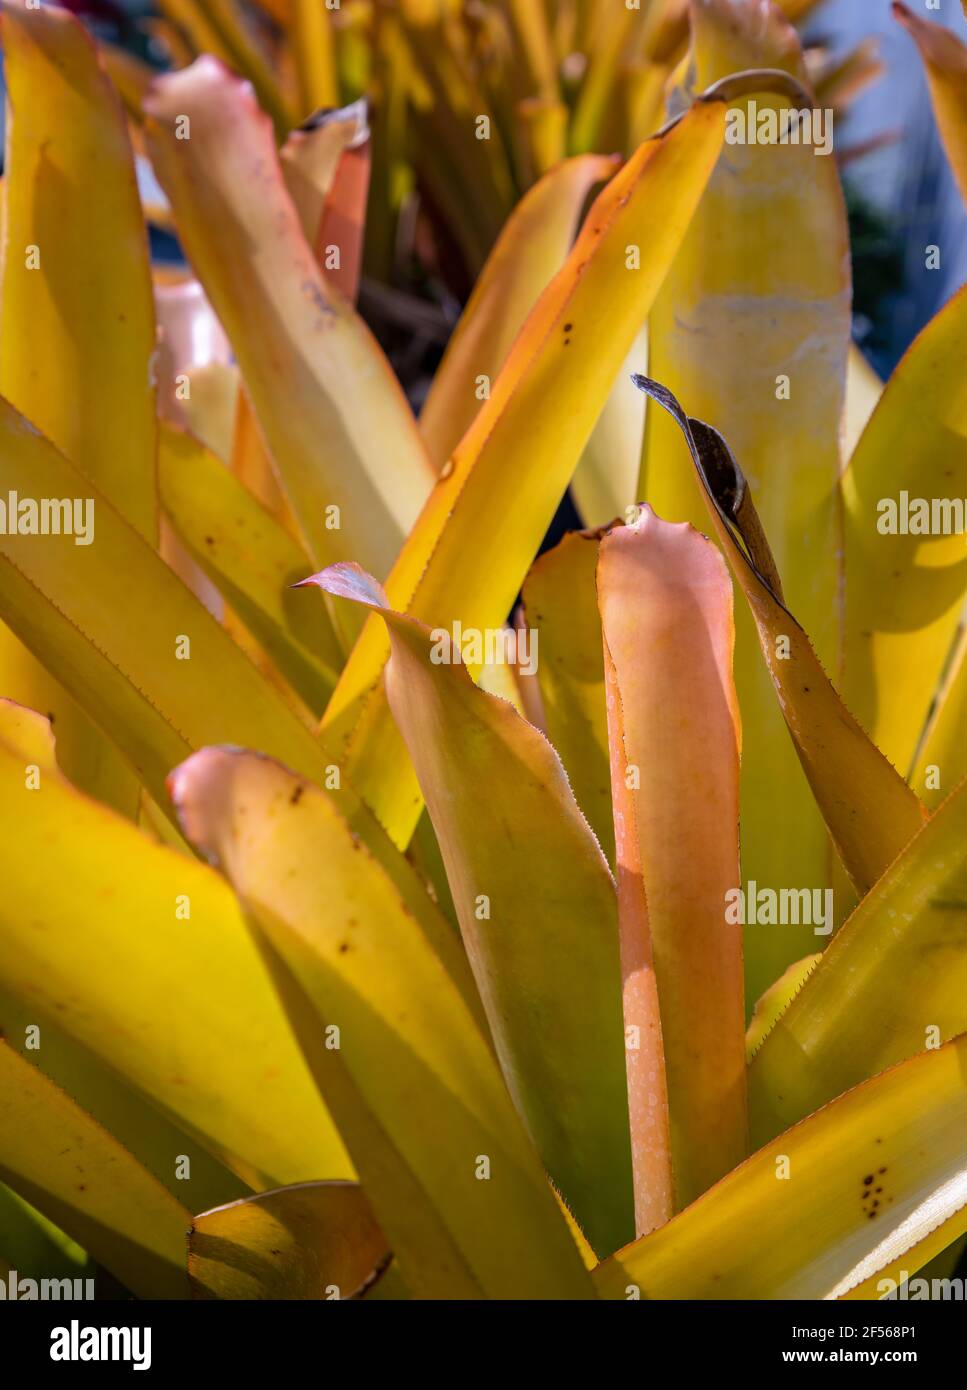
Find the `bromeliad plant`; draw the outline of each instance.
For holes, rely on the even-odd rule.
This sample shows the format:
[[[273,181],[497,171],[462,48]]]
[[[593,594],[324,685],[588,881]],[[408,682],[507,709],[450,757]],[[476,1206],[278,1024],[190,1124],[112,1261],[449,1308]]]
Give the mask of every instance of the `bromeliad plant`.
[[[360,252],[358,109],[314,121],[282,142],[251,88],[208,55],[142,93],[143,140],[196,280],[152,273],[123,110],[82,28],[58,9],[3,8],[9,101],[0,336],[0,537],[2,893],[0,904],[0,1257],[20,1281],[88,1258],[137,1297],[295,1298],[869,1298],[953,1250],[967,1228],[967,878],[963,536],[898,525],[899,505],[967,497],[966,295],[955,296],[912,346],[883,392],[849,355],[849,250],[836,167],[806,147],[725,144],[726,107],[782,108],[808,98],[801,47],[780,11],[759,0],[693,0],[689,56],[670,99],[679,118],[620,162],[587,152],[553,164],[506,219],[417,422],[353,299]],[[967,49],[898,7],[924,54],[951,163],[967,161]],[[483,657],[518,597],[537,670]],[[569,482],[590,526],[533,561]],[[91,543],[72,531],[74,499],[94,507]],[[850,458],[839,466],[844,400]]]

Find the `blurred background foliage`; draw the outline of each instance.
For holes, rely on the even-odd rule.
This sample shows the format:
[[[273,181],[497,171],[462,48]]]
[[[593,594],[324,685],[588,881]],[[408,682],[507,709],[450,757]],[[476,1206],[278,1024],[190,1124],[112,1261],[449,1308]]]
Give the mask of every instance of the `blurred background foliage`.
[[[967,276],[967,218],[938,139],[921,64],[913,44],[891,17],[889,0],[820,0],[801,23],[816,79],[825,83],[836,108],[836,145],[850,212],[854,283],[854,337],[881,376],[886,377],[911,341]],[[522,187],[490,190],[469,211],[477,246],[453,234],[453,221],[439,205],[440,195],[404,160],[403,117],[395,95],[381,91],[378,57],[370,41],[374,24],[399,8],[395,0],[344,0],[329,13],[338,42],[338,102],[369,96],[376,141],[390,139],[397,159],[390,188],[371,185],[361,310],[381,339],[417,408],[482,260]],[[104,44],[137,62],[130,80],[146,69],[163,70],[186,62],[199,43],[184,45],[196,8],[179,0],[64,0]],[[281,32],[275,15],[289,0],[237,1],[254,44],[271,53]],[[488,32],[492,8],[472,0],[462,7],[462,23],[484,52],[501,41]],[[960,16],[959,0],[943,0],[925,18],[953,26]],[[154,248],[157,259],[178,259],[177,244],[155,229]],[[940,269],[926,270],[925,247],[940,246]]]

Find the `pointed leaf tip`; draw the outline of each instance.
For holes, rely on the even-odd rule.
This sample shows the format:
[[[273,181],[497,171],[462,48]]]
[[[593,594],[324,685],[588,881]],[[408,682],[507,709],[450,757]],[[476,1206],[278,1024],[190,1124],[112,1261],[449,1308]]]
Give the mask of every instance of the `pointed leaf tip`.
[[[294,588],[315,586],[335,596],[345,598],[372,608],[389,608],[389,601],[382,587],[375,578],[355,562],[338,562],[293,585]]]

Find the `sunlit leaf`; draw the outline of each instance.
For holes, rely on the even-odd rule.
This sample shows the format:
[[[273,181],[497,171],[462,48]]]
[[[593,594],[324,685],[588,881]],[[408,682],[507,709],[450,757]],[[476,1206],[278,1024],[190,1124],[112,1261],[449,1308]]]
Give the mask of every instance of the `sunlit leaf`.
[[[420,427],[435,465],[441,468],[460,441],[482,405],[481,384],[489,391],[530,311],[567,256],[583,206],[590,189],[613,174],[616,160],[600,156],[588,156],[563,162],[529,190],[508,219],[482,271],[436,373],[420,417]]]
[[[411,753],[444,860],[464,941],[507,1083],[551,1177],[593,1246],[600,1252],[614,1251],[634,1231],[615,890],[607,864],[575,801],[559,758],[544,737],[503,701],[475,688],[454,641],[388,609],[377,585],[357,568],[345,566],[322,572],[312,583],[377,610],[388,625],[393,652],[387,675],[390,706]],[[487,786],[487,803],[482,809],[479,788]]]
[[[845,583],[844,697],[859,721],[900,772],[907,775],[949,651],[963,603],[967,572],[963,535],[957,533],[956,509],[967,495],[967,386],[961,364],[967,352],[967,289],[954,296],[918,336],[897,365],[843,475]]]
[[[458,617],[465,627],[492,628],[504,621],[625,356],[638,331],[683,234],[721,144],[725,119],[719,102],[699,105],[665,137],[643,146],[597,197],[567,261],[533,309],[486,401],[440,477],[386,584],[392,606],[446,627]],[[389,641],[371,617],[348,663],[325,716],[325,728],[347,746],[346,771],[397,841],[407,841],[421,804],[412,767],[391,719],[379,681]]]
[[[346,826],[336,800],[267,759],[241,751],[209,749],[195,755],[173,775],[172,790],[187,836],[217,862],[242,899],[321,1091],[340,1127],[370,1201],[413,1294],[418,1297],[580,1297],[589,1292],[582,1262],[512,1105],[487,1042],[456,979],[459,944],[446,924],[434,940],[401,898],[397,885]]]
[[[783,1012],[798,993],[809,974],[821,958],[822,953],[818,952],[791,964],[768,990],[756,1001],[746,1034],[746,1051],[750,1060]]]
[[[962,1140],[967,1122],[967,1089],[963,1083],[967,1041],[963,1038],[901,1064],[855,1089],[775,1139],[665,1227],[639,1241],[599,1267],[596,1276],[601,1295],[624,1299],[631,1284],[653,1299],[824,1299],[848,1296],[878,1297],[877,1281],[895,1276],[899,1267],[914,1271],[967,1229],[967,1177]]]
[[[638,483],[646,411],[644,399],[628,389],[628,379],[633,373],[647,371],[648,353],[647,325],[636,337],[621,367],[571,480],[571,492],[577,509],[586,526],[601,527],[626,516],[639,500]]]
[[[7,4],[2,13],[8,108],[4,193],[4,253],[0,318],[0,392],[90,478],[149,542],[156,544],[154,322],[147,242],[124,112],[84,27],[63,9]],[[9,632],[0,631],[0,684],[3,694],[56,714],[62,760],[74,779],[130,816],[136,814],[138,793],[135,779],[73,701],[73,687],[61,688]],[[23,497],[41,495],[26,485]]]
[[[223,464],[190,435],[164,425],[159,439],[159,494],[163,506],[192,555],[313,711],[320,714],[333,688],[343,658],[324,606],[295,603],[290,586],[304,576],[308,561],[303,549],[266,511]]]
[[[8,747],[0,737],[0,816],[17,834],[0,837],[0,927],[5,947],[0,957],[0,988],[18,1003],[20,1020],[39,1023],[42,1060],[45,1020],[90,1051],[99,1062],[155,1102],[256,1187],[319,1177],[353,1177],[351,1165],[313,1086],[233,895],[209,867],[150,841],[128,822],[75,791],[61,776],[41,768],[39,788],[29,788],[23,747]]]
[[[169,197],[188,254],[234,347],[248,393],[315,563],[356,557],[378,574],[385,574],[425,499],[433,474],[408,404],[373,336],[340,294],[328,290],[284,185],[270,127],[248,88],[210,58],[202,58],[189,69],[160,79],[146,103],[148,144],[159,177]],[[191,139],[177,138],[179,118],[191,121]]]
[[[946,801],[857,907],[766,1037],[752,1063],[750,1079],[754,1129],[762,1141],[880,1069],[967,1031],[967,784],[962,784]]]
[[[160,806],[168,804],[163,781],[172,767],[194,748],[219,739],[251,744],[285,759],[290,765],[323,779],[330,762],[295,710],[262,677],[201,604],[95,488],[4,402],[0,402],[0,492],[16,491],[25,497],[89,499],[93,543],[86,545],[70,534],[48,535],[39,546],[34,535],[8,534],[0,537],[0,615],[54,675],[70,685],[72,694],[128,759]]]
[[[732,101],[725,147],[649,321],[650,347],[648,375],[665,384],[697,416],[727,437],[750,484],[790,602],[828,671],[835,671],[839,648],[837,614],[839,538],[836,489],[840,468],[839,438],[850,336],[850,260],[846,213],[834,159],[810,143],[760,144],[732,123],[808,107],[810,98],[754,90]],[[742,604],[736,614],[735,676],[743,722],[756,733],[746,741],[742,763],[742,859],[744,876],[767,889],[826,886],[828,849],[822,822],[787,736],[748,612]],[[806,71],[797,33],[774,6],[708,0],[691,7],[692,47],[674,101],[743,69],[782,70],[803,83]],[[649,410],[640,500],[647,500],[661,517],[707,529],[703,501],[675,428],[661,410]],[[779,931],[748,931],[745,943],[747,994],[750,1004],[791,961],[814,948],[807,929],[788,923]]]

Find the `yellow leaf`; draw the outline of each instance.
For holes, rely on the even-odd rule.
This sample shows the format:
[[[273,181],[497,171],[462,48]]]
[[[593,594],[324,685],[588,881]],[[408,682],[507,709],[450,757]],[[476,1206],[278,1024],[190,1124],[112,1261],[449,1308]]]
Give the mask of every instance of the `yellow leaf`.
[[[247,390],[315,563],[357,557],[376,573],[385,574],[424,501],[434,475],[406,399],[375,339],[339,293],[328,289],[283,182],[270,128],[248,88],[210,58],[202,58],[186,70],[159,80],[146,104],[148,144],[157,173],[168,194],[188,254],[235,349]],[[190,139],[178,139],[179,118],[190,119]]]
[[[548,18],[543,6],[534,4],[529,0],[509,0],[508,9],[513,31],[521,50],[532,90],[545,100],[553,100],[558,94],[557,69]]]
[[[665,409],[682,429],[703,490],[714,529],[749,603],[762,650],[789,733],[840,858],[859,894],[866,893],[919,829],[926,813],[915,795],[858,725],[827,678],[806,633],[784,605],[781,583],[746,481],[723,437],[702,421],[685,415],[674,396],[656,382],[636,376],[635,383]],[[809,939],[814,941],[815,921],[808,925]]]
[[[614,173],[615,159],[602,156],[587,156],[562,162],[527,192],[510,215],[477,281],[437,371],[420,416],[420,428],[436,468],[442,467],[468,429],[490,389],[536,300],[560,268],[570,248],[576,226],[590,189]]]
[[[281,140],[295,122],[294,115],[284,98],[274,73],[261,46],[250,30],[241,8],[234,0],[193,0],[192,8],[204,21],[224,48],[231,66],[251,83],[261,107],[272,116],[277,138]],[[212,49],[203,43],[200,50],[218,53],[218,49]]]
[[[600,193],[564,266],[536,303],[486,401],[442,473],[386,584],[394,608],[447,627],[458,617],[465,627],[493,628],[505,619],[614,380],[681,239],[721,144],[724,122],[721,104],[700,104],[666,136],[644,145]],[[371,617],[348,662],[324,719],[325,730],[343,742],[347,772],[396,841],[406,843],[419,813],[419,794],[406,752],[392,724],[379,681],[389,641]]]
[[[962,367],[967,350],[967,289],[954,296],[918,336],[895,369],[843,475],[845,582],[844,698],[878,747],[907,776],[955,633],[967,583],[967,560],[955,513],[967,495],[967,386]]]
[[[559,758],[545,738],[505,702],[474,686],[454,639],[387,608],[379,587],[356,567],[342,566],[321,573],[308,582],[377,611],[387,624],[393,652],[387,673],[389,704],[412,756],[444,860],[464,942],[509,1089],[556,1187],[596,1250],[610,1253],[634,1230],[615,886],[603,855],[575,801]],[[481,815],[480,788],[487,787],[487,811]]]
[[[967,1197],[963,1153],[967,1098],[963,1077],[967,1059],[967,1039],[961,1038],[936,1051],[924,1053],[857,1087],[774,1140],[663,1228],[639,1241],[599,1267],[596,1277],[601,1296],[624,1299],[632,1283],[652,1299],[828,1299],[846,1296],[878,1297],[877,1280],[890,1278],[900,1264],[912,1272],[967,1229]]]
[[[155,461],[154,321],[147,241],[124,112],[81,23],[62,9],[8,4],[3,6],[3,41],[8,98],[7,152],[4,185],[4,244],[0,322],[0,391],[107,495],[128,521],[153,545],[157,540]],[[55,683],[11,634],[0,632],[0,665],[3,693],[56,715],[60,737],[60,755],[69,773],[88,789],[133,817],[137,808],[137,784],[112,748],[99,736],[65,689]],[[36,487],[27,484],[21,496],[36,499]]]
[[[847,363],[846,407],[843,447],[843,458],[850,459],[883,393],[885,385],[858,347],[851,343]]]
[[[140,1094],[116,1070],[63,1029],[46,1012],[41,1013],[33,996],[25,990],[18,996],[0,986],[0,1036],[29,1063],[38,1066],[47,1079],[63,1090],[128,1150],[178,1201],[191,1208],[213,1206],[248,1194],[252,1188],[214,1156],[200,1138]]]
[[[150,361],[154,350],[154,318],[146,236],[124,115],[84,27],[63,9],[3,5],[3,46],[11,112],[4,186],[6,214],[0,354],[0,392],[105,493],[126,519],[150,541],[156,540],[154,481],[155,403]]]
[[[594,532],[569,532],[556,547],[538,557],[524,581],[523,594],[527,626],[537,636],[530,639],[536,658],[546,733],[563,764],[578,804],[602,847],[609,864],[614,865],[614,825],[612,812],[602,638],[596,588],[599,534]]]
[[[627,6],[609,14],[607,23],[602,25],[599,31],[600,37],[592,52],[573,114],[570,135],[570,151],[576,154],[599,149],[601,130],[617,80],[617,75],[624,50],[628,47],[635,26],[641,26],[642,16]]]
[[[790,965],[773,985],[756,1001],[746,1034],[746,1052],[750,1061],[776,1022],[802,987],[803,983],[823,955],[820,951]]]
[[[419,919],[401,895],[399,886],[352,833],[333,799],[262,756],[235,750],[209,749],[195,755],[173,776],[173,794],[188,838],[217,862],[240,896],[319,1086],[343,1134],[374,1210],[414,1297],[581,1297],[590,1293],[586,1272],[469,1004],[473,979],[463,985],[459,943],[444,922],[430,931],[429,901]]]
[[[309,562],[302,547],[269,514],[223,464],[190,435],[169,426],[161,426],[159,460],[159,494],[162,505],[191,554],[307,704],[317,714],[321,712],[335,684],[343,657],[323,604],[312,608],[294,601],[290,586],[304,575]]]
[[[188,1290],[183,1259],[191,1215],[140,1163],[68,1095],[0,1039],[0,1105],[5,1119],[0,1135],[0,1177],[69,1234],[135,1294],[143,1298],[182,1298]]]
[[[569,109],[563,101],[546,101],[536,96],[517,101],[514,111],[515,122],[520,133],[519,142],[521,147],[520,160],[525,167],[527,184],[534,183],[560,163],[565,157]]]
[[[763,1042],[752,1063],[750,1077],[754,1130],[762,1141],[880,1069],[967,1031],[967,782],[948,798],[850,916]]]
[[[0,822],[17,830],[0,838],[0,873],[5,888],[0,903],[0,987],[41,1026],[42,1047],[46,1019],[187,1129],[254,1187],[317,1178],[354,1176],[343,1146],[319,1100],[233,895],[209,867],[150,841],[126,821],[73,789],[63,778],[42,771],[38,790],[25,787],[23,744],[10,748],[0,737]]]
[[[617,375],[571,481],[571,491],[577,510],[587,527],[605,527],[618,518],[625,518],[639,501],[638,480],[646,412],[644,399],[628,388],[628,379],[633,373],[647,370],[648,354],[647,324],[636,337]]]
[[[943,145],[963,199],[967,203],[967,44],[949,28],[929,21],[913,13],[908,6],[896,0],[892,7],[894,16],[908,32],[918,47],[925,70],[936,120]]]
[[[308,128],[293,132],[280,153],[283,178],[299,213],[300,223],[328,285],[335,288],[351,305],[356,303],[360,280],[370,174],[371,136],[365,99],[344,108],[315,115],[308,124]]]
[[[937,697],[937,703],[928,725],[911,783],[932,810],[945,797],[947,788],[957,785],[967,773],[967,629],[961,629],[952,654],[948,672]]]
[[[326,5],[315,0],[292,0],[292,15],[289,33],[299,79],[300,117],[304,119],[321,107],[338,107],[339,87],[335,59],[332,13]]]
[[[725,563],[712,545],[686,524],[668,525],[646,508],[635,525],[614,529],[601,540],[596,582],[604,643],[626,1026],[652,1023],[653,970],[660,1010],[675,1209],[685,1206],[745,1156],[747,1143],[741,917],[728,909],[739,884],[739,761],[741,737],[731,664],[734,635],[731,587]],[[629,1085],[633,1142],[653,1122],[661,1081],[644,1046],[641,1059],[629,1052]],[[638,1200],[638,1233],[652,1229],[663,1217]]]
[[[221,739],[255,746],[322,780],[329,762],[311,731],[287,702],[269,685],[193,595],[93,486],[5,403],[0,400],[0,495],[12,490],[24,497],[84,499],[94,544],[76,543],[80,536],[49,534],[39,545],[36,535],[8,534],[0,537],[0,615],[54,675],[69,685],[76,699],[124,754],[161,807],[167,805],[164,778],[192,748]]]
[[[193,1298],[231,1300],[328,1300],[361,1297],[385,1270],[391,1255],[361,1187],[349,1182],[312,1182],[259,1194],[195,1216],[188,1239],[188,1270]]]
[[[648,375],[666,385],[698,417],[726,435],[750,483],[792,607],[812,639],[821,662],[833,672],[838,658],[839,531],[836,487],[841,465],[839,442],[851,321],[850,259],[846,214],[834,158],[810,144],[757,145],[735,122],[773,118],[810,100],[772,92],[762,89],[731,101],[725,147],[650,318]],[[827,881],[828,847],[824,827],[789,741],[761,658],[754,625],[742,605],[736,616],[735,676],[743,722],[749,732],[742,763],[742,857],[745,876],[773,892],[790,885],[821,888]],[[692,42],[685,94],[748,68],[783,70],[802,83],[806,69],[798,36],[774,5],[705,0],[691,8]],[[675,428],[659,410],[648,409],[642,479],[636,500],[647,500],[662,518],[707,529],[703,501]],[[745,946],[747,998],[753,1001],[790,963],[814,947],[808,931],[790,924],[771,932],[747,932]]]

